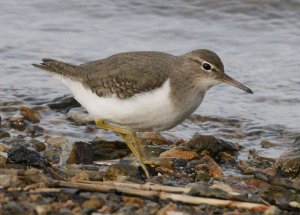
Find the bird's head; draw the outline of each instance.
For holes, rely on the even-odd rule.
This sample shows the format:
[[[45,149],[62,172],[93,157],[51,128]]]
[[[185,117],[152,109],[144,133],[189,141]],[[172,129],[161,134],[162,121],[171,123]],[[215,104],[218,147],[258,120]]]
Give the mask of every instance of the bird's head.
[[[195,50],[184,55],[184,58],[188,60],[189,62],[193,64],[194,72],[199,79],[202,83],[201,84],[205,88],[207,89],[218,84],[222,83],[226,83],[243,90],[247,92],[248,93],[253,94],[253,91],[249,88],[242,84],[225,73],[223,64],[219,56],[215,53],[209,50],[201,49],[197,50]]]

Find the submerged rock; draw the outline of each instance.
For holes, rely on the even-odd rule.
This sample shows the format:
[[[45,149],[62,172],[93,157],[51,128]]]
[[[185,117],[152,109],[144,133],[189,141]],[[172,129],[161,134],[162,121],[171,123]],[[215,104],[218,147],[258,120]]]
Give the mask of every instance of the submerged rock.
[[[26,107],[21,107],[20,110],[21,115],[27,120],[32,122],[33,123],[39,123],[40,121],[40,116],[39,112],[33,109]]]
[[[275,164],[276,168],[288,174],[293,176],[297,176],[300,172],[300,149],[298,150],[294,150],[283,153],[276,162]]]
[[[25,131],[27,126],[27,124],[23,119],[17,118],[11,118],[10,121],[10,126],[14,129],[20,131]]]
[[[260,144],[262,147],[263,148],[271,148],[276,147],[279,145],[266,140],[262,140]]]
[[[73,98],[75,97],[67,96],[63,96],[65,97],[60,97],[54,100],[50,103],[48,105],[51,109],[56,110],[64,111],[68,111],[72,108],[78,107],[82,106]]]
[[[62,153],[62,149],[60,148],[50,148],[52,149],[47,149],[44,153],[44,157],[49,161],[52,163],[59,163],[60,161],[60,157]]]
[[[81,107],[76,107],[78,108],[72,108],[72,109],[68,111],[67,116],[69,119],[73,120],[76,124],[81,125],[94,124],[94,119],[91,117],[89,115],[86,111],[86,110]]]
[[[0,152],[8,152],[9,151],[9,147],[7,146],[2,143],[0,143]]]
[[[34,147],[38,152],[45,151],[46,147],[45,143],[38,141],[34,141],[33,145]]]
[[[11,135],[7,132],[3,131],[0,130],[0,138],[9,138],[10,136]]]

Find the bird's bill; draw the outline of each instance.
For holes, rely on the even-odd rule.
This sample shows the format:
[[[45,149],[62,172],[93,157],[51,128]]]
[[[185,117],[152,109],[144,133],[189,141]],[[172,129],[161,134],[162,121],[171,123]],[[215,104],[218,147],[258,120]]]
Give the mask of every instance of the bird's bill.
[[[243,90],[248,93],[253,94],[253,91],[249,88],[239,82],[226,74],[222,74],[221,79],[223,82],[229,84],[242,90]]]

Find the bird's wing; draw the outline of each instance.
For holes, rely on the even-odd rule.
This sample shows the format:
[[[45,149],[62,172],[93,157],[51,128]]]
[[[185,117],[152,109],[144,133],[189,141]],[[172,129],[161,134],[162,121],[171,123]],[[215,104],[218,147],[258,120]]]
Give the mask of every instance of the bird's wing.
[[[131,98],[135,94],[153,90],[160,87],[168,79],[171,69],[170,62],[174,57],[174,56],[158,52],[131,52],[127,53],[118,54],[102,60],[95,61],[80,65],[86,72],[84,83],[84,85],[90,89],[99,96],[104,97],[108,97],[114,95],[121,99]]]

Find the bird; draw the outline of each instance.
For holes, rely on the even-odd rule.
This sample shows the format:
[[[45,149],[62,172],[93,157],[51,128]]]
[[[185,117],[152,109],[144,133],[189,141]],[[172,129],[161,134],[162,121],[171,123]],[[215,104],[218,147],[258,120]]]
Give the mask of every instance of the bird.
[[[216,85],[222,83],[226,83],[238,88],[248,93],[253,94],[252,90],[231,77],[225,73],[224,66],[220,58],[215,52],[205,49],[197,49],[181,55],[173,55],[168,53],[155,51],[139,51],[118,53],[103,59],[88,62],[83,64],[75,65],[52,59],[42,59],[42,63],[32,65],[48,72],[57,79],[69,89],[77,101],[87,110],[90,116],[94,119],[97,126],[103,129],[119,133],[143,169],[147,177],[149,177],[149,172],[144,162],[145,153],[140,140],[137,135],[137,132],[158,132],[170,129],[176,126],[182,122],[196,110],[202,102],[207,90]]]

